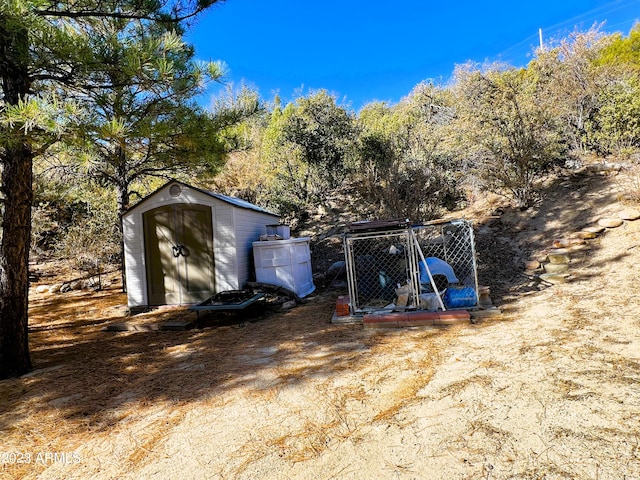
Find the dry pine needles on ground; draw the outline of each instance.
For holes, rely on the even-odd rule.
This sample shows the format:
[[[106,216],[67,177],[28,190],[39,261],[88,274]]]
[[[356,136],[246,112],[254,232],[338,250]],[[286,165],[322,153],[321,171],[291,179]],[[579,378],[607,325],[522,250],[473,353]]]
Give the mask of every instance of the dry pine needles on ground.
[[[142,324],[191,315],[183,310],[161,310],[125,319],[123,295],[115,288],[102,293],[72,292],[64,297],[32,294],[32,350],[37,370],[22,378],[2,382],[0,392],[2,448],[11,453],[72,452],[71,462],[2,463],[0,478],[247,478],[380,478],[570,478],[575,479],[640,477],[640,393],[640,323],[634,313],[640,306],[635,268],[640,229],[635,223],[607,232],[573,265],[572,282],[556,285],[517,282],[513,272],[518,262],[566,231],[582,228],[586,219],[611,213],[601,201],[563,216],[562,203],[544,205],[536,212],[511,213],[498,223],[494,217],[479,226],[479,253],[494,262],[479,269],[497,284],[493,294],[506,313],[503,319],[445,329],[365,330],[359,325],[330,325],[337,292],[325,292],[294,309],[251,321],[207,324],[207,328],[176,332],[103,332],[106,324],[128,321]],[[615,199],[615,183],[605,178],[588,178],[591,198]],[[560,188],[572,193],[577,186],[556,184],[547,197],[562,199]]]

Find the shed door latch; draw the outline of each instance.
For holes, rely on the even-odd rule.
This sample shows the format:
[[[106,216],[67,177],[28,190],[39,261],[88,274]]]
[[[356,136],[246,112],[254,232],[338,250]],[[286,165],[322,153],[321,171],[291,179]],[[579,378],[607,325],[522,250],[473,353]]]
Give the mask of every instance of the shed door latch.
[[[186,251],[186,247],[183,245],[174,245],[176,246],[172,246],[172,252],[174,257],[177,258],[181,256],[185,257],[187,256]]]

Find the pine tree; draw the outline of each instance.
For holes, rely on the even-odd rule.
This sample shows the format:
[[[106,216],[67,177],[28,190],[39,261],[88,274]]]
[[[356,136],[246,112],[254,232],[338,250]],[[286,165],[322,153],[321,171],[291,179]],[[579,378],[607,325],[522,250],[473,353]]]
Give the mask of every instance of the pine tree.
[[[70,108],[56,100],[58,88],[85,84],[93,71],[97,69],[91,50],[90,36],[100,22],[114,18],[124,22],[140,22],[150,27],[172,25],[179,28],[218,0],[85,0],[77,2],[60,2],[52,0],[8,0],[0,3],[0,165],[2,169],[0,189],[2,221],[0,252],[0,379],[24,374],[32,368],[28,344],[28,269],[31,228],[32,178],[33,159],[62,137],[65,128],[73,123],[66,114]]]

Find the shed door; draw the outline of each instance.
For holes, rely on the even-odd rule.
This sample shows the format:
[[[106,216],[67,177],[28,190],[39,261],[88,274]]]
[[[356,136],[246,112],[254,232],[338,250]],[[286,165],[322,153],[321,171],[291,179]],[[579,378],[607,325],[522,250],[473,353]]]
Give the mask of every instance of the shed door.
[[[175,204],[156,208],[144,213],[143,217],[145,241],[145,252],[148,294],[150,305],[198,303],[214,293],[214,270],[212,216],[211,208],[207,206],[186,204]]]

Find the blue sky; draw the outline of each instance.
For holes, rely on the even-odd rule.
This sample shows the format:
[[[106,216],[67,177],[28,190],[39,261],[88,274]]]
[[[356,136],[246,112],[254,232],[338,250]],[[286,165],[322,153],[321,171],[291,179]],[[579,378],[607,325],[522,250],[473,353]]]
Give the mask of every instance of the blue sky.
[[[540,0],[527,2],[518,0],[446,1],[397,0],[393,2],[354,0],[295,1],[291,0],[227,0],[209,10],[188,34],[187,40],[195,45],[198,58],[205,60],[222,60],[230,67],[227,82],[237,86],[243,82],[259,91],[262,98],[269,101],[277,94],[286,102],[312,90],[325,89],[337,95],[340,102],[357,111],[368,102],[378,100],[396,103],[424,79],[444,84],[450,77],[456,65],[470,60],[479,62],[501,60],[517,66],[526,65],[539,41],[538,28],[542,29],[544,41],[565,36],[575,29],[587,30],[596,22],[606,22],[602,30],[608,32],[619,31],[626,35],[640,17],[640,0]]]

